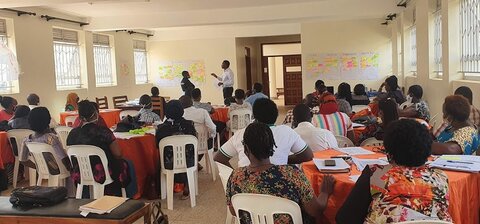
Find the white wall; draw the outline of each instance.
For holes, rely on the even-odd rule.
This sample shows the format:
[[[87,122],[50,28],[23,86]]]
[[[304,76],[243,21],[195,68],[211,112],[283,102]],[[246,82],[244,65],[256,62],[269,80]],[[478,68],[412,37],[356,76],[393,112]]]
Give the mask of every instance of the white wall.
[[[0,12],[0,17],[13,19],[14,33],[12,37],[15,41],[17,56],[21,71],[19,78],[20,87],[18,94],[10,94],[21,104],[27,104],[26,99],[27,95],[31,93],[36,93],[40,96],[42,105],[48,107],[53,117],[57,119],[59,112],[63,111],[66,99],[66,95],[70,92],[77,92],[81,99],[87,98],[94,101],[96,97],[108,96],[110,103],[110,107],[112,107],[111,96],[126,95],[130,98],[138,98],[141,94],[150,92],[151,85],[135,85],[133,54],[132,39],[131,35],[124,33],[111,33],[114,36],[117,77],[117,86],[109,87],[96,88],[95,85],[92,38],[91,31],[85,34],[85,42],[81,46],[85,51],[86,61],[85,74],[88,74],[88,87],[81,89],[69,91],[56,91],[53,47],[52,26],[62,27],[74,29],[80,29],[79,25],[73,25],[68,23],[52,22],[47,22],[39,17],[23,16],[18,17],[13,13]],[[122,69],[121,64],[125,64],[127,69],[126,74],[121,74]],[[38,13],[49,13],[38,10],[35,11]]]
[[[352,87],[359,83],[363,83],[369,88],[377,89],[386,77],[392,73],[392,59],[390,33],[387,27],[379,25],[383,20],[357,20],[353,21],[324,22],[314,23],[303,23],[301,28],[302,56],[314,53],[349,53],[376,52],[380,52],[380,77],[376,80],[371,81],[361,80],[330,80],[320,77],[317,78],[324,80],[327,86],[335,86],[335,90],[340,83],[345,81],[349,83]],[[314,83],[317,79],[313,78],[307,78],[304,73],[302,82],[304,95],[314,91]],[[302,60],[303,65],[303,70],[306,71],[306,67],[305,60]]]
[[[263,45],[263,56],[269,56],[286,55],[290,55],[301,54],[301,43],[292,43],[290,44],[269,44]]]
[[[230,67],[234,72],[235,76],[235,83],[234,87],[237,87],[240,79],[237,73],[237,67],[236,62],[237,56],[235,38],[220,38],[216,39],[204,39],[190,40],[168,41],[153,41],[149,42],[150,70],[153,81],[158,77],[158,68],[161,63],[167,61],[190,60],[204,60],[205,64],[206,82],[204,86],[196,86],[202,90],[202,101],[209,102],[216,104],[223,104],[223,97],[221,88],[214,88],[214,83],[218,82],[209,74],[214,73],[218,75],[222,74],[221,64],[224,59],[229,60],[231,64]],[[175,87],[160,88],[161,95],[166,95],[175,98],[179,98],[183,93],[179,84]],[[241,86],[245,82],[242,80]]]

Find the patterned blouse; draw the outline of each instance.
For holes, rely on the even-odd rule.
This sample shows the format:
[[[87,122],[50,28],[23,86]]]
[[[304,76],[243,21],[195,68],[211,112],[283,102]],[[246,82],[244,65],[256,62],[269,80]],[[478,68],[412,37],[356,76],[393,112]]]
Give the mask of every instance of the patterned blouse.
[[[348,115],[352,114],[352,108],[350,104],[347,100],[343,99],[337,99],[337,103],[339,112],[342,112]]]
[[[290,165],[275,165],[261,172],[253,172],[248,170],[247,167],[242,167],[234,170],[228,181],[226,193],[227,201],[227,205],[231,205],[231,197],[236,194],[241,193],[265,194],[285,198],[291,200],[299,204],[302,210],[303,222],[306,223],[313,223],[311,217],[307,215],[303,207],[314,198],[313,190],[307,178],[296,166]],[[289,215],[277,215],[273,217],[276,224],[282,224],[293,223]],[[248,213],[240,213],[241,218],[241,223],[252,223]]]
[[[430,115],[429,108],[426,102],[422,100],[421,101],[412,105],[415,109],[417,112],[417,118],[423,119],[424,120],[428,122],[430,119]]]
[[[370,205],[369,212],[364,223],[395,223],[413,220],[438,219],[446,221],[452,221],[448,211],[448,197],[448,179],[446,175],[442,170],[429,168],[425,166],[417,167],[409,167],[388,165],[386,166],[375,166],[371,168],[373,174],[370,179],[370,189],[373,201]]]
[[[437,138],[438,141],[442,143],[452,142],[456,143],[460,146],[462,150],[464,155],[473,155],[479,149],[480,145],[480,140],[478,130],[473,127],[469,126],[461,128],[457,130],[453,130],[452,126],[448,126],[443,132],[441,132]]]

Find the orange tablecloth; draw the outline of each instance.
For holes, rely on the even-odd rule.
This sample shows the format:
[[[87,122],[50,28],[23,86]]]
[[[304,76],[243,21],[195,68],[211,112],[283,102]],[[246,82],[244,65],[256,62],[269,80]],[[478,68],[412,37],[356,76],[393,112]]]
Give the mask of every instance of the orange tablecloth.
[[[134,137],[129,139],[117,139],[120,146],[122,150],[123,158],[127,159],[132,161],[134,165],[136,175],[138,192],[134,196],[135,200],[141,198],[144,192],[144,190],[148,190],[149,184],[151,183],[147,183],[147,177],[149,176],[153,178],[157,177],[159,175],[157,172],[159,165],[159,152],[156,146],[155,136],[147,134],[147,135],[138,137]]]
[[[103,109],[105,110],[100,110],[100,115],[105,121],[108,127],[111,127],[117,124],[120,120],[120,114],[121,110],[119,109]],[[78,116],[78,112],[74,111],[72,112],[64,112],[60,113],[60,125],[65,125],[65,118],[68,116]]]
[[[13,163],[15,160],[10,144],[9,144],[7,132],[0,132],[0,169],[4,169],[6,163]]]
[[[215,108],[215,110],[213,114],[211,114],[212,121],[213,120],[220,121],[225,123],[229,120],[228,116],[228,112],[229,108],[227,107],[218,107],[220,108]]]
[[[449,201],[449,211],[455,224],[479,224],[480,194],[480,174],[467,173],[450,171],[445,171],[449,179],[449,192],[450,196]],[[356,169],[354,164],[350,173],[334,174],[336,181],[335,189],[332,195],[330,196],[327,208],[324,213],[326,217],[331,223],[335,223],[335,217],[337,212],[343,204],[356,183],[349,180],[349,175],[359,175],[362,173]],[[324,174],[320,173],[312,161],[301,164],[302,168],[307,177],[312,185],[315,192],[318,195]],[[314,153],[315,158],[329,158],[331,156],[343,154],[335,150],[326,150]],[[374,155],[369,155],[355,156],[355,157],[367,159],[368,158],[376,158],[385,157],[384,154],[377,153]]]

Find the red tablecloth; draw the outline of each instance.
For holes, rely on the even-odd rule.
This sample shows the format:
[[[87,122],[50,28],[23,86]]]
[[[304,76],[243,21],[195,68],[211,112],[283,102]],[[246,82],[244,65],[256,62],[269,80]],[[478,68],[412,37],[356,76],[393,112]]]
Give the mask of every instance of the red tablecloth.
[[[450,171],[445,171],[449,179],[449,192],[450,196],[449,201],[449,211],[455,224],[479,224],[480,194],[480,174],[467,173]],[[349,175],[358,175],[362,173],[356,169],[354,164],[350,173],[334,174],[336,181],[336,185],[333,193],[329,199],[328,205],[324,213],[326,217],[331,223],[335,223],[335,216],[337,212],[343,204],[355,184],[349,179]],[[301,164],[302,168],[307,177],[312,185],[315,192],[318,195],[324,174],[320,173],[312,161]],[[343,154],[334,150],[326,150],[314,153],[315,158],[330,158],[330,156]],[[378,158],[386,156],[383,154],[378,153],[374,155],[369,155],[355,156],[359,158]]]
[[[159,175],[157,172],[159,165],[159,152],[157,148],[155,140],[155,136],[147,134],[147,135],[138,137],[134,137],[129,139],[117,139],[120,146],[122,150],[123,158],[132,161],[134,165],[136,175],[138,192],[134,196],[135,200],[141,198],[144,192],[144,190],[148,190],[149,184],[151,183],[147,183],[147,177],[151,177],[154,178]]]
[[[0,169],[4,169],[6,163],[13,163],[15,160],[10,144],[9,144],[7,132],[0,132]]]
[[[215,110],[213,114],[211,114],[212,121],[213,120],[220,121],[225,123],[229,120],[228,116],[228,112],[229,108],[227,107],[218,107],[220,108],[215,108]]]
[[[120,120],[120,114],[121,110],[119,109],[103,109],[101,110],[100,111],[100,115],[105,121],[108,127],[111,127],[117,124]],[[65,125],[65,118],[68,116],[78,116],[78,112],[74,111],[72,112],[64,112],[60,113],[60,125]]]

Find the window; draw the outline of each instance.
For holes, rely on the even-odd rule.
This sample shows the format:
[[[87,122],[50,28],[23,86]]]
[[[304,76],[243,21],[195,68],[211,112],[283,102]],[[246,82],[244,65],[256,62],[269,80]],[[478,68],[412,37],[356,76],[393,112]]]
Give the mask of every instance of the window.
[[[9,49],[8,40],[6,19],[0,19],[0,44],[2,48],[2,54],[0,54],[0,93],[18,93],[18,63],[16,62],[16,58],[12,51]]]
[[[461,69],[465,76],[465,78],[473,77],[474,78],[480,78],[480,10],[480,0],[460,0],[460,28],[461,50]]]
[[[436,10],[433,15],[434,17],[434,66],[435,64],[434,72],[439,76],[441,76],[443,71],[442,64],[442,26],[441,5],[441,0],[437,0],[436,3]]]
[[[54,28],[53,31],[53,39],[54,53],[55,67],[56,81],[57,89],[66,89],[81,88],[82,83],[81,76],[80,49],[78,41],[78,34],[76,31]]]
[[[93,34],[93,42],[94,64],[95,70],[96,86],[111,86],[116,85],[116,81],[113,73],[112,52],[112,48],[110,44],[110,37],[107,35]]]
[[[417,53],[416,34],[416,27],[415,25],[410,28],[410,62],[411,70],[414,75],[416,75],[417,65]]]
[[[136,84],[143,84],[148,83],[147,62],[147,60],[146,41],[134,40],[133,43],[134,53],[135,73]]]

